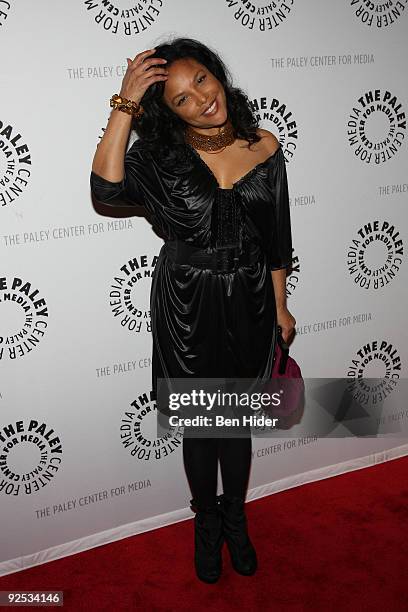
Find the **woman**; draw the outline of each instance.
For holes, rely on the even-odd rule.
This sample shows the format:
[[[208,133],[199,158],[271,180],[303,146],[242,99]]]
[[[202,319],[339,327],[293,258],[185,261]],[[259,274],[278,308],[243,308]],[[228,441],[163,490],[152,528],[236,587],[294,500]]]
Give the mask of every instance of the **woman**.
[[[258,126],[245,93],[233,86],[225,65],[216,53],[196,40],[176,39],[130,58],[119,96],[112,98],[111,105],[115,106],[94,158],[91,176],[91,188],[96,199],[110,205],[142,205],[150,215],[154,227],[165,240],[155,268],[151,291],[153,350],[152,385],[155,393],[158,378],[215,377],[270,378],[278,324],[282,329],[282,337],[288,343],[296,322],[286,306],[286,268],[291,265],[292,249],[289,207],[285,163],[281,147],[274,135]],[[228,545],[234,570],[244,575],[251,575],[257,570],[257,555],[248,535],[244,504],[251,462],[251,436],[243,438],[183,438],[183,459],[193,497],[191,504],[195,514],[195,565],[197,576],[207,583],[217,582],[222,569],[221,550],[224,539]],[[220,464],[224,494],[216,497],[218,460]],[[129,134],[132,124],[139,137],[126,153]]]

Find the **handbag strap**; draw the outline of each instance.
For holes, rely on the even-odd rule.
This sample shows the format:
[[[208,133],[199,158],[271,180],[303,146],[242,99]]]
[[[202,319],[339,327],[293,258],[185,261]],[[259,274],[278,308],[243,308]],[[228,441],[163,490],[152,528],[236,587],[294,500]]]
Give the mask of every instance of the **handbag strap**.
[[[288,359],[289,355],[289,345],[283,340],[282,333],[282,329],[279,325],[277,328],[277,341],[279,344],[282,353],[279,365],[278,371],[280,375],[283,375],[285,372]]]

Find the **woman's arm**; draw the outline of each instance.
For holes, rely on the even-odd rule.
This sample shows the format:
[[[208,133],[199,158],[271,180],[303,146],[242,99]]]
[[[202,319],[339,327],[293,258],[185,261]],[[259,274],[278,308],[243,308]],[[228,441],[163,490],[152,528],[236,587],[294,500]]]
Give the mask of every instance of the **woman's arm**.
[[[112,109],[105,132],[97,147],[93,160],[90,181],[92,193],[98,201],[111,205],[131,205],[138,204],[143,205],[143,195],[138,183],[140,174],[143,170],[143,155],[132,146],[130,150],[126,152],[132,121],[132,116],[117,109]],[[127,58],[128,67],[123,80],[119,95],[139,104],[145,92],[153,83],[167,80],[167,71],[163,66],[165,59],[149,57],[155,53],[155,48],[138,54],[133,61]]]
[[[141,180],[146,167],[143,152],[136,149],[136,141],[126,153],[132,117],[114,108],[109,119],[105,133],[97,147],[92,166],[90,177],[91,192],[95,200],[109,206],[145,206],[145,199],[142,187]]]
[[[287,267],[271,271],[272,280],[275,296],[277,316],[277,323],[282,329],[282,337],[285,342],[289,342],[293,333],[296,324],[296,320],[287,308],[286,282]]]
[[[276,151],[276,162],[271,179],[274,187],[275,196],[272,211],[272,225],[275,233],[271,239],[269,264],[275,297],[277,319],[277,323],[282,329],[282,338],[287,344],[291,341],[296,323],[295,319],[287,307],[286,284],[287,269],[292,265],[292,238],[288,187],[285,162],[282,149],[278,150],[279,143],[273,134],[263,130],[263,134],[266,135],[266,141],[271,148],[272,152]]]
[[[271,271],[272,282],[273,284],[275,296],[275,301],[277,310],[281,310],[287,308],[286,285],[286,268]]]
[[[103,138],[97,147],[92,166],[92,171],[99,176],[111,182],[121,182],[124,177],[124,158],[133,116],[113,108]],[[155,53],[155,48],[136,54],[134,61],[127,58],[128,66],[121,85],[120,96],[131,100],[139,104],[145,92],[153,83],[167,80],[167,72],[165,68],[159,66],[167,63],[163,58],[148,58]]]
[[[124,177],[124,159],[132,121],[132,116],[116,109],[112,109],[105,132],[101,140],[97,146],[92,165],[92,172],[110,182],[121,182]]]

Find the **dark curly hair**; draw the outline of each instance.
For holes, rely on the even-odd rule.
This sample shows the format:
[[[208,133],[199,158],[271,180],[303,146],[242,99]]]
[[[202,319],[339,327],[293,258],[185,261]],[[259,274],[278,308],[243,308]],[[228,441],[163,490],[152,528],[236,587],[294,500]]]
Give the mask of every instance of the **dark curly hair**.
[[[240,89],[233,86],[230,73],[218,54],[207,46],[196,40],[188,38],[175,38],[156,46],[156,51],[151,57],[163,58],[167,59],[167,67],[180,58],[193,58],[207,68],[220,82],[225,90],[228,116],[233,126],[237,138],[247,140],[250,145],[261,140],[257,133],[259,122],[251,108],[247,95]],[[132,127],[141,140],[147,145],[152,148],[167,152],[174,149],[174,145],[183,144],[186,123],[165,104],[163,97],[165,81],[159,81],[152,84],[146,91],[142,98],[141,103],[144,109],[144,114],[139,121],[134,120]]]

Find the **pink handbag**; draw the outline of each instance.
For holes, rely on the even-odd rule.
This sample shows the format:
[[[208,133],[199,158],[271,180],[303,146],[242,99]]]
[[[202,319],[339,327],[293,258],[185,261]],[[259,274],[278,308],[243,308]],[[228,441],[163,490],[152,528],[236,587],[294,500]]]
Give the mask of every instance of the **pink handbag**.
[[[299,365],[289,354],[289,347],[284,341],[281,334],[281,329],[279,325],[276,343],[270,384],[267,383],[265,390],[270,393],[276,392],[280,386],[285,391],[281,405],[268,407],[268,415],[279,420],[279,429],[289,429],[294,425],[301,422],[304,411],[304,383]],[[283,380],[280,384],[279,379],[293,379],[291,380]]]
[[[282,377],[287,378],[302,378],[300,367],[294,359],[289,356],[289,346],[284,341],[281,334],[281,329],[278,325],[277,341],[275,347],[275,351],[273,359],[272,378]]]

